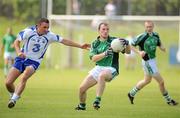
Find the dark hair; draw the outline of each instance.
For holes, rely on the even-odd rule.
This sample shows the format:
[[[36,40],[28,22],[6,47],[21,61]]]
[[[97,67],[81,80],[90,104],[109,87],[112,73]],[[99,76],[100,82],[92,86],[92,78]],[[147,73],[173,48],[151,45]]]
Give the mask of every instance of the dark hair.
[[[46,18],[42,18],[36,23],[41,24],[42,22],[49,23],[49,20]]]
[[[103,25],[108,26],[108,23],[102,22],[101,22],[98,27],[98,30],[100,30],[102,24]]]

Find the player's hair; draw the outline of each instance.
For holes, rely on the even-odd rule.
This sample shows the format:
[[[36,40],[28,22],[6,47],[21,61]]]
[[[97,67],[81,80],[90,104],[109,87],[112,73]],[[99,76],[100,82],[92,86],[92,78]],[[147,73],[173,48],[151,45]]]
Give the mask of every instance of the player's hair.
[[[98,27],[98,29],[99,31],[102,25],[108,26],[108,23],[102,22],[101,22]]]
[[[49,20],[46,18],[41,18],[37,23],[37,24],[41,24],[42,22],[49,23]]]
[[[143,23],[145,24],[148,23],[152,23],[154,25],[153,21],[149,20],[147,20]]]

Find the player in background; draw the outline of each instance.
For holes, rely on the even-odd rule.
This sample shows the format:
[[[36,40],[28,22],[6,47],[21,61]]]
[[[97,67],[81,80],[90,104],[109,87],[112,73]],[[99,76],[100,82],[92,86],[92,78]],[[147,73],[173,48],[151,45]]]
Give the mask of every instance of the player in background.
[[[105,12],[105,15],[110,18],[113,16],[115,16],[117,11],[116,5],[112,2],[115,2],[112,0],[108,0],[108,2],[105,6],[104,8]]]
[[[98,110],[100,107],[101,98],[103,94],[105,88],[106,82],[109,82],[115,78],[119,73],[119,60],[118,62],[119,57],[119,53],[116,53],[111,50],[110,45],[113,39],[117,38],[109,36],[109,25],[106,23],[100,23],[98,28],[99,36],[92,42],[90,52],[90,57],[91,61],[95,62],[95,66],[96,65],[89,73],[83,81],[80,86],[79,91],[79,102],[78,106],[74,109],[79,110],[86,110],[86,102],[87,90],[97,84],[96,95],[95,99],[93,103],[93,107]],[[125,51],[126,53],[130,53],[130,48],[129,43],[127,40],[123,39],[120,40],[122,40],[124,44],[122,45],[126,46]]]
[[[166,50],[162,43],[158,34],[159,33],[153,32],[154,24],[152,21],[145,21],[145,32],[141,34],[135,39],[132,41],[131,48],[138,54],[142,57],[142,64],[144,71],[144,79],[139,81],[136,85],[128,94],[129,99],[132,105],[134,102],[134,97],[138,91],[142,89],[144,87],[151,82],[152,78],[154,78],[157,82],[159,86],[161,92],[167,103],[168,104],[173,106],[178,104],[176,101],[171,98],[168,92],[165,87],[164,80],[160,73],[159,72],[156,63],[156,47],[158,46],[161,51],[165,52]],[[139,50],[135,48],[135,46],[139,46]]]
[[[132,49],[130,53],[131,54],[125,54],[125,68],[128,70],[134,70],[136,65],[136,55],[134,51]],[[132,41],[132,40],[136,38],[135,37],[134,32],[130,32],[126,38],[125,39],[129,41],[130,45]]]
[[[14,62],[14,60],[16,56],[16,54],[14,46],[14,42],[16,38],[16,36],[14,35],[11,27],[9,27],[8,26],[7,31],[3,38],[2,39],[1,53],[5,52],[4,53],[4,74],[6,79],[6,77],[8,72],[10,67],[11,67]]]
[[[30,27],[20,32],[17,38],[14,43],[14,44],[18,57],[16,57],[15,62],[13,66],[10,70],[7,76],[6,82],[5,82],[7,90],[8,90],[11,95],[8,105],[9,108],[13,108],[15,106],[16,102],[20,97],[26,86],[27,81],[36,71],[38,69],[42,59],[48,47],[51,43],[55,42],[69,46],[85,49],[89,48],[89,44],[85,44],[81,45],[70,40],[64,38],[59,35],[55,34],[47,29],[49,29],[49,20],[45,18],[41,18],[38,22],[36,26]],[[15,87],[14,83],[15,81],[20,75],[20,80],[18,85]],[[23,45],[21,50],[20,45],[22,41]]]

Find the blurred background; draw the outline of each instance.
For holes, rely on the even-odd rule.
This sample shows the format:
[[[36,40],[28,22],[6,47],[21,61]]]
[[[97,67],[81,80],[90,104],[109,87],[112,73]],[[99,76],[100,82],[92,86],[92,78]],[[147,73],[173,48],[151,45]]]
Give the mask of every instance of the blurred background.
[[[127,0],[113,0],[117,10],[116,9],[117,15],[169,15],[177,16],[179,15],[180,1],[178,0]],[[43,16],[48,16],[46,15],[47,11],[47,7],[46,6],[49,0],[5,0],[0,0],[0,9],[1,9],[0,13],[1,17],[5,17],[9,19],[17,19],[22,21],[31,22]],[[67,6],[68,1],[71,5],[72,3],[72,14],[89,15],[101,14],[105,14],[104,8],[105,6],[109,1],[110,0],[50,0],[51,1],[53,2],[53,6],[52,11],[53,9],[53,14],[66,14],[67,12]]]
[[[135,61],[128,65],[126,55],[120,54],[120,74],[111,84],[107,84],[107,88],[103,98],[103,108],[97,112],[92,109],[91,103],[95,96],[95,87],[88,91],[87,112],[77,112],[73,109],[78,103],[78,89],[80,84],[90,69],[94,67],[94,63],[89,60],[89,51],[75,48],[71,48],[57,43],[50,46],[41,65],[39,70],[32,76],[21,99],[18,103],[16,108],[12,110],[7,109],[7,103],[9,99],[9,95],[4,84],[5,78],[3,71],[4,71],[4,58],[2,47],[0,50],[0,118],[22,118],[26,115],[26,118],[55,118],[59,117],[64,118],[120,118],[158,118],[179,118],[180,114],[180,106],[174,107],[170,107],[165,104],[159,91],[157,88],[157,83],[154,81],[143,90],[137,97],[136,104],[132,107],[127,98],[127,94],[137,81],[143,78],[143,71],[141,67],[141,58],[137,55],[134,56]],[[180,0],[0,0],[0,46],[2,46],[3,38],[7,32],[7,28],[11,27],[14,35],[16,36],[20,31],[29,26],[35,25],[37,20],[42,17],[47,17],[50,21],[50,30],[65,38],[69,38],[76,42],[83,43],[83,42],[90,43],[95,40],[98,35],[97,27],[100,22],[108,22],[110,26],[110,35],[129,39],[136,36],[144,31],[144,20],[153,20],[155,25],[154,31],[159,33],[161,40],[166,48],[166,52],[164,53],[157,49],[157,64],[161,73],[165,80],[168,90],[173,98],[179,102],[180,102],[180,89],[179,82],[180,84],[180,10]],[[16,82],[20,81],[20,78],[19,78]]]
[[[38,19],[42,17],[46,17],[50,19],[51,23],[50,29],[54,32],[61,35],[63,37],[72,39],[77,42],[81,43],[83,42],[90,43],[98,36],[97,30],[97,26],[100,22],[104,21],[110,23],[110,34],[114,36],[121,37],[126,37],[129,33],[133,33],[135,36],[144,31],[144,20],[154,20],[155,24],[155,31],[159,33],[162,41],[167,48],[167,54],[163,54],[158,52],[159,60],[168,67],[174,66],[179,68],[179,63],[177,59],[178,48],[178,44],[180,44],[179,36],[180,20],[180,0],[0,0],[0,40],[5,35],[7,27],[11,26],[15,35],[23,29],[30,25],[34,25]],[[88,51],[73,48],[69,48],[65,46],[60,46],[57,44],[53,44],[49,49],[41,67],[42,68],[46,67],[59,69],[64,68],[78,67],[83,68],[91,68],[94,64],[90,62],[88,55]],[[3,69],[3,55],[1,51],[0,60],[0,68]],[[124,66],[124,58],[122,55],[121,60],[122,66]],[[1,40],[0,44],[2,44]]]

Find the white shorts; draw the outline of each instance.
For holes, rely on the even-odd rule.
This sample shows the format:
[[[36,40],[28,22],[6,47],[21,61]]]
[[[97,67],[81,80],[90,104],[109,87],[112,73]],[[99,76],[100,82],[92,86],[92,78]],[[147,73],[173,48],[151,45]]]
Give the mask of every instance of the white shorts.
[[[147,61],[142,60],[142,63],[145,74],[150,75],[151,75],[151,76],[156,74],[157,72],[158,74],[158,68],[157,67],[156,60],[155,59],[151,59]]]
[[[17,52],[4,52],[4,59],[15,59],[16,55],[17,57],[16,53]]]
[[[107,69],[111,71],[112,75],[112,79],[114,79],[116,75],[117,77],[118,74],[115,68],[111,67],[97,66],[95,66],[91,71],[90,69],[89,74],[93,76],[93,77],[97,82],[100,72],[102,72],[102,71]]]

